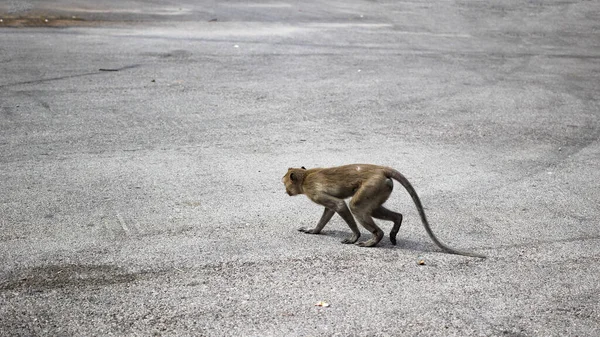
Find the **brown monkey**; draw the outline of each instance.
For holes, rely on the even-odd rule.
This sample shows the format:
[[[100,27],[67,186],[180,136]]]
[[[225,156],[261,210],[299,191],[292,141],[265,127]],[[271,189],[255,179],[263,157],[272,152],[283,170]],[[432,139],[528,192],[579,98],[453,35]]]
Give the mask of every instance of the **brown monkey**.
[[[366,164],[354,164],[337,167],[308,169],[303,168],[289,168],[287,172],[282,179],[288,195],[292,196],[300,194],[304,194],[312,201],[325,207],[323,214],[317,225],[314,229],[299,228],[299,231],[310,234],[319,234],[336,212],[344,219],[354,234],[343,240],[343,243],[355,243],[359,246],[364,247],[374,246],[383,238],[384,233],[375,223],[372,217],[384,220],[393,221],[394,225],[390,233],[390,240],[392,244],[396,245],[396,236],[400,228],[403,215],[389,210],[381,205],[389,198],[393,188],[393,179],[399,182],[408,191],[414,202],[427,232],[433,242],[445,251],[449,253],[482,258],[486,257],[475,253],[461,251],[450,247],[438,240],[432,231],[426,218],[422,204],[416,192],[408,180],[399,172],[393,168]],[[361,234],[357,226],[355,219],[365,228],[374,235],[365,242],[357,242]],[[348,207],[344,199],[352,197]]]

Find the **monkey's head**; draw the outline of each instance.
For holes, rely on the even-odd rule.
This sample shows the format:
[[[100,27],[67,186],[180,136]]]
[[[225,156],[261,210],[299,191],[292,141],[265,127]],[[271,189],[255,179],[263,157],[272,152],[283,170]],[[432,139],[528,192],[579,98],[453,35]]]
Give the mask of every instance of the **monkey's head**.
[[[288,168],[287,172],[282,179],[282,182],[285,186],[287,194],[291,196],[297,195],[303,193],[302,188],[302,184],[305,176],[306,170],[303,166],[302,168]]]

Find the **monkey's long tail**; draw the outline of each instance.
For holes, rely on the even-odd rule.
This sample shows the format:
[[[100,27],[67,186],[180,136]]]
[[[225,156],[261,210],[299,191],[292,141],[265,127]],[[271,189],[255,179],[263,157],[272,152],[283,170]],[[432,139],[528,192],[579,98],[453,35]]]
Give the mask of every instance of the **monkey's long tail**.
[[[417,193],[405,176],[396,170],[392,168],[387,168],[386,173],[387,178],[392,178],[397,181],[407,190],[416,206],[426,231],[433,242],[445,251],[449,253],[473,257],[482,258],[486,258],[486,256],[470,252],[467,252],[455,249],[443,243],[436,237],[431,228],[428,222],[422,205]]]

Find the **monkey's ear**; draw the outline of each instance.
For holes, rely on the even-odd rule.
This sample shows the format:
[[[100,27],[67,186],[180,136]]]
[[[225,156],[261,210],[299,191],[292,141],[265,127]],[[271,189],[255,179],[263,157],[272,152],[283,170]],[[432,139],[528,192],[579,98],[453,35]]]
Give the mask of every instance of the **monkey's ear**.
[[[290,178],[292,182],[296,182],[296,178],[294,173],[292,173],[294,172],[290,173]]]
[[[305,170],[307,169],[303,166],[300,167]]]

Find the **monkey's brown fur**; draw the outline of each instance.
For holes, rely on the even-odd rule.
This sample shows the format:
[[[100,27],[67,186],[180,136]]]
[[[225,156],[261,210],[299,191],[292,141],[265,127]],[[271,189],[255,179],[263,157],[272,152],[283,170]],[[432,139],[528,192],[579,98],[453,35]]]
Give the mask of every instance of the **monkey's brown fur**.
[[[402,220],[402,215],[387,209],[381,205],[389,198],[393,188],[393,179],[399,182],[409,193],[415,204],[428,235],[440,248],[449,253],[482,258],[486,256],[473,253],[461,251],[450,247],[439,241],[432,231],[426,217],[418,195],[407,179],[399,172],[393,168],[366,164],[354,164],[337,167],[308,169],[303,168],[289,168],[282,180],[286,188],[286,192],[291,196],[304,194],[312,201],[325,207],[323,214],[317,225],[314,229],[299,228],[299,231],[310,234],[319,234],[336,212],[344,219],[354,234],[343,240],[342,243],[355,243],[360,246],[365,247],[375,246],[383,237],[385,233],[373,222],[373,217],[384,220],[393,221],[394,225],[390,233],[390,240],[392,244],[396,245],[396,236],[400,228]],[[367,241],[357,243],[360,235],[356,221],[374,235]],[[348,207],[343,199],[352,197]]]

